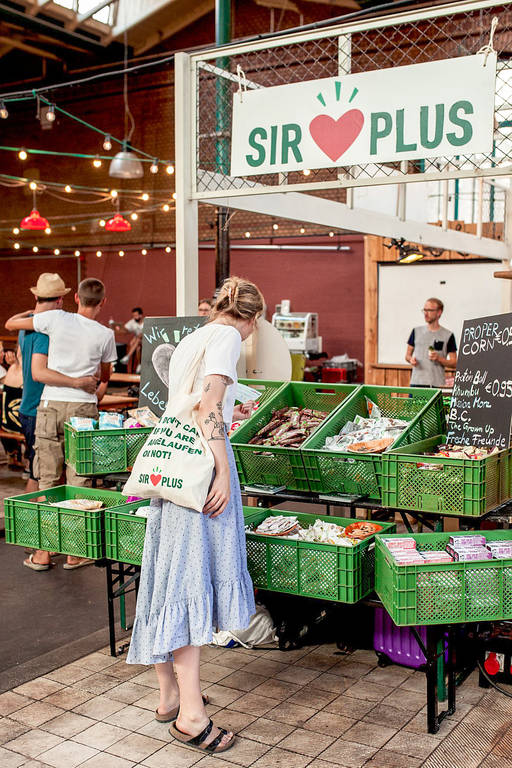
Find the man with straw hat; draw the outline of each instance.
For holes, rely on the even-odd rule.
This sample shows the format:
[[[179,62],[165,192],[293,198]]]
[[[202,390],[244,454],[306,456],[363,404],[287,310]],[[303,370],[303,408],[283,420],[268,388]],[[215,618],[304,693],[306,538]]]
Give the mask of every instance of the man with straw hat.
[[[74,416],[98,418],[96,390],[98,383],[96,372],[99,367],[101,381],[107,382],[110,376],[111,365],[117,358],[113,332],[95,320],[105,301],[105,288],[101,281],[91,278],[82,281],[74,298],[79,308],[75,314],[61,310],[63,296],[69,292],[59,275],[45,272],[31,290],[37,298],[36,309],[15,315],[6,322],[7,330],[35,331],[45,335],[49,342],[46,354],[33,350],[30,369],[34,380],[44,385],[37,411],[35,430],[35,473],[39,478],[39,490],[46,490],[59,484],[64,465],[64,424]],[[34,570],[47,570],[50,566],[50,557],[48,552],[37,552],[24,563]],[[67,484],[75,486],[89,486],[91,479],[77,475],[69,464],[66,468]],[[67,569],[76,568],[93,562],[84,558],[68,558]],[[48,312],[39,308],[40,299],[55,302]]]

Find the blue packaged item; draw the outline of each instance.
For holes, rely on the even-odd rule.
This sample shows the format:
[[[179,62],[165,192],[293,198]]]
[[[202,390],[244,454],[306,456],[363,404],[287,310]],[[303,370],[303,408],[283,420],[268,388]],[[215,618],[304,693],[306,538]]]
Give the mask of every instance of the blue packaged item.
[[[86,431],[95,429],[97,424],[96,420],[90,417],[80,417],[76,416],[70,418],[70,423],[73,428],[78,431]]]
[[[117,429],[123,427],[124,417],[122,414],[114,412],[106,412],[100,411],[99,416],[99,429]]]

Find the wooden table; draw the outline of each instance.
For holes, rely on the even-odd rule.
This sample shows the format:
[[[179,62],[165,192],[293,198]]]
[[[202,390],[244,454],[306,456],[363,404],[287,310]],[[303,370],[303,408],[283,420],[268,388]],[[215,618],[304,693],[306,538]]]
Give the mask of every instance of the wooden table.
[[[118,372],[114,372],[111,376],[109,382],[110,383],[135,384],[140,384],[140,374],[126,373]]]
[[[99,410],[108,411],[124,411],[137,406],[138,402],[138,398],[124,395],[117,395],[105,394],[98,406]]]

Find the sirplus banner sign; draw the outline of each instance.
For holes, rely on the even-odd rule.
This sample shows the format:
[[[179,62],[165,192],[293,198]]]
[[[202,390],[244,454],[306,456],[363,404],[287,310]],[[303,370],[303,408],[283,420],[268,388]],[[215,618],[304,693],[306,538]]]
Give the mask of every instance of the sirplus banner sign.
[[[465,57],[246,91],[234,93],[233,101],[231,176],[242,176],[402,160],[486,153],[492,151],[493,141],[496,63],[496,54]]]

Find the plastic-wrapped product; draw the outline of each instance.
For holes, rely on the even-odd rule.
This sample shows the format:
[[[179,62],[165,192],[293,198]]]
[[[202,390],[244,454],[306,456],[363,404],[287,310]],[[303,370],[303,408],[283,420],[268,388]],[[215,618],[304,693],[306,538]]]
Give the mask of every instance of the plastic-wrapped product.
[[[462,535],[450,536],[449,540],[449,544],[453,546],[456,549],[466,548],[470,547],[485,546],[486,544],[486,539],[484,535]]]
[[[394,539],[386,538],[381,536],[381,539],[391,551],[397,550],[410,549],[416,549],[416,543],[415,539],[407,537]]]
[[[97,422],[95,419],[88,417],[82,417],[74,416],[70,418],[70,423],[73,428],[78,431],[87,431],[92,430],[96,428]]]
[[[470,561],[479,560],[492,559],[492,553],[485,547],[474,547],[474,548],[463,550],[456,550],[453,556],[455,561]]]
[[[104,411],[100,411],[99,416],[99,429],[117,429],[123,426],[124,417],[121,413]]]

